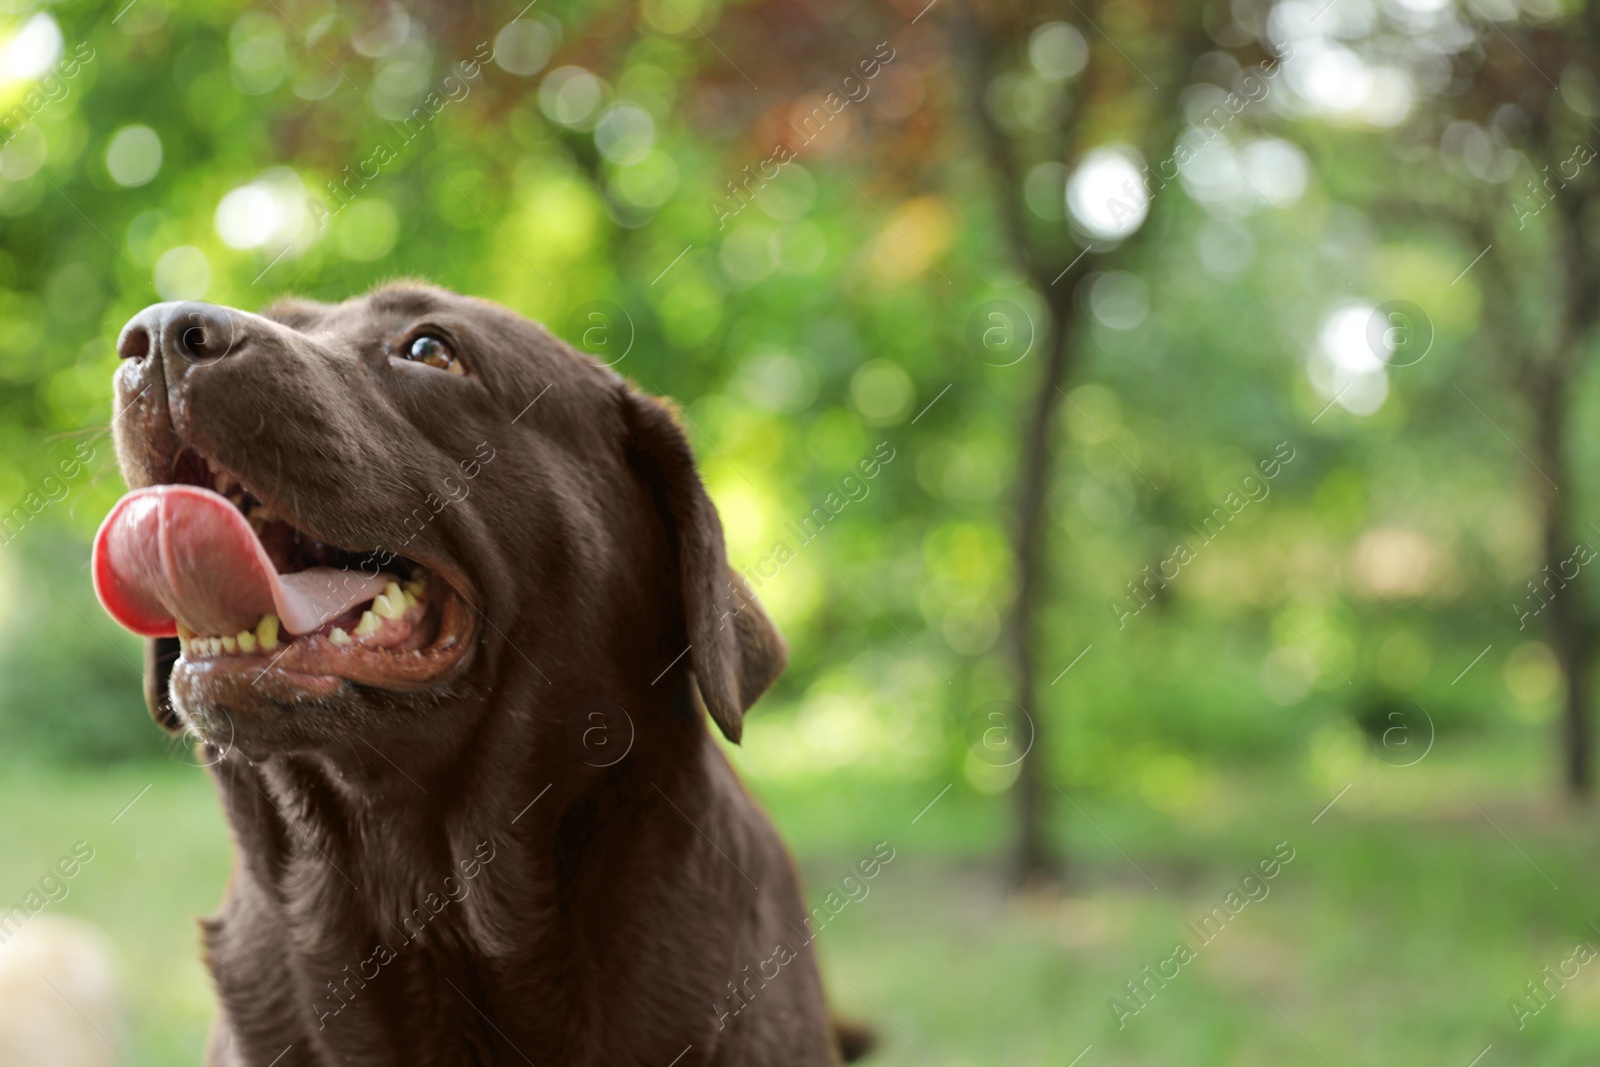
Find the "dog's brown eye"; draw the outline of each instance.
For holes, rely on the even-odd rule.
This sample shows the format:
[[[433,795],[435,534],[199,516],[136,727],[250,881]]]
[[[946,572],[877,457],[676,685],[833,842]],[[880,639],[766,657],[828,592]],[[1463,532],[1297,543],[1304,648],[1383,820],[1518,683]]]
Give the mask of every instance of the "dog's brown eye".
[[[447,341],[434,335],[425,334],[417,337],[411,342],[406,358],[412,361],[423,363],[457,375],[464,374],[464,368]]]

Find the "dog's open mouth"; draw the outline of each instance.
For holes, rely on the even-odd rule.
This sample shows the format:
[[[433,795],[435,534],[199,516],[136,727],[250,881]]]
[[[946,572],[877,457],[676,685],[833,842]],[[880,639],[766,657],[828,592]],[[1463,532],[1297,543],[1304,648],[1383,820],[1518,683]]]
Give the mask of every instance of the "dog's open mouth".
[[[95,537],[92,568],[96,592],[107,611],[123,626],[146,637],[178,636],[184,661],[198,668],[273,667],[297,674],[341,678],[382,687],[411,688],[430,684],[462,656],[472,627],[465,604],[450,583],[418,562],[384,551],[351,551],[319,541],[281,517],[230,474],[185,447],[174,459],[171,482],[133,490],[116,503]]]

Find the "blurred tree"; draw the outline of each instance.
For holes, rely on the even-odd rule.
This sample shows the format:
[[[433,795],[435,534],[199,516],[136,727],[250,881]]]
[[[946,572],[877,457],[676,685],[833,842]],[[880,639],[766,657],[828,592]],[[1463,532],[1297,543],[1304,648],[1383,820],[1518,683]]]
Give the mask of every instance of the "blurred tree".
[[[992,4],[978,8],[963,2],[950,22],[951,48],[960,58],[980,157],[988,163],[1005,246],[1048,312],[1037,343],[1043,361],[1020,432],[1018,464],[1012,491],[1012,543],[1017,586],[1005,622],[1005,640],[1014,699],[1033,720],[1032,746],[1024,757],[1013,793],[1017,821],[1013,873],[1019,881],[1056,876],[1060,865],[1048,826],[1050,728],[1039,701],[1040,605],[1051,596],[1045,508],[1053,480],[1057,412],[1088,347],[1079,286],[1095,273],[1136,263],[1141,237],[1158,229],[1143,224],[1157,190],[1145,161],[1171,160],[1181,124],[1177,101],[1196,59],[1210,44],[1202,24],[1203,2],[1164,12],[1113,4],[1066,5],[1058,14],[1076,14],[1106,46],[1089,48],[1085,31],[1024,4]],[[1044,185],[1070,209],[1050,220],[1029,209],[1029,183]],[[1043,120],[1015,122],[1007,94],[1042,93]],[[1106,36],[1099,24],[1109,23],[1124,34],[1121,42]],[[1074,197],[1065,182],[1083,181],[1083,196]]]
[[[1491,384],[1521,404],[1521,446],[1537,504],[1540,571],[1516,597],[1519,632],[1539,617],[1563,676],[1559,776],[1572,797],[1588,797],[1594,790],[1593,666],[1600,621],[1593,598],[1569,586],[1595,552],[1578,519],[1581,478],[1575,419],[1582,381],[1595,345],[1600,309],[1600,185],[1596,177],[1600,133],[1593,121],[1600,113],[1600,16],[1591,2],[1573,12],[1540,18],[1496,7],[1492,16],[1468,4],[1478,23],[1478,47],[1455,54],[1456,73],[1448,91],[1420,112],[1406,139],[1431,144],[1449,181],[1412,179],[1403,205],[1380,196],[1377,213],[1447,226],[1488,281],[1480,350]],[[1476,400],[1451,383],[1478,418],[1491,420]],[[1397,320],[1402,330],[1421,325]]]

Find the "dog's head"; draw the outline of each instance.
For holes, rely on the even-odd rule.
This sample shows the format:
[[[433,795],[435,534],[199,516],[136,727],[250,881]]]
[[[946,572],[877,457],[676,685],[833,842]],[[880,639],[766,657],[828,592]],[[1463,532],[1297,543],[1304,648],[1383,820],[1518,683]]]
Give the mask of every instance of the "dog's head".
[[[153,716],[170,728],[194,727],[206,740],[270,754],[415,727],[418,719],[524,683],[612,699],[689,668],[708,712],[737,741],[744,711],[783,669],[784,644],[726,560],[720,521],[697,475],[688,441],[667,409],[526,319],[484,301],[408,283],[335,305],[290,300],[257,315],[206,304],[155,304],[130,321],[119,338],[114,429],[121,468],[132,491],[109,514],[96,540],[93,570],[100,599],[119,622],[148,637],[146,694]]]

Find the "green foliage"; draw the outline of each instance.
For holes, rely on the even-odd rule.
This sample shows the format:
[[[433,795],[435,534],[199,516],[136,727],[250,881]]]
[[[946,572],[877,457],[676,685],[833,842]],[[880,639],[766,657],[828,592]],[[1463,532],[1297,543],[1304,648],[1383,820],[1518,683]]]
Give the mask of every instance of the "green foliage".
[[[956,102],[939,99],[939,39],[889,16],[863,17],[847,44],[756,75],[793,99],[826,91],[881,40],[894,42],[872,90],[745,204],[729,188],[794,132],[735,71],[763,48],[763,8],[697,9],[703,29],[720,18],[730,57],[721,58],[669,3],[639,10],[542,7],[512,29],[429,9],[370,16],[307,3],[242,14],[220,4],[141,5],[116,20],[73,8],[54,11],[64,56],[91,55],[5,147],[0,185],[0,513],[53,493],[52,470],[87,441],[85,471],[0,551],[0,722],[8,755],[97,761],[157,755],[162,747],[139,706],[133,648],[93,607],[83,566],[88,538],[120,489],[105,429],[115,337],[129,315],[154,299],[196,297],[256,309],[289,292],[334,301],[395,277],[420,277],[506,303],[582,345],[603,301],[619,371],[683,404],[738,567],[764,567],[780,541],[795,553],[759,589],[794,647],[793,666],[759,713],[782,752],[752,753],[752,773],[798,779],[844,766],[891,780],[954,777],[979,793],[1006,789],[1010,777],[971,758],[967,727],[977,707],[1009,695],[999,655],[1002,618],[1016,585],[1008,543],[1021,414],[1038,386],[1038,353],[1004,367],[973,345],[972,321],[985,301],[1011,300],[1042,330],[1048,314],[1007,258],[993,177],[975,158]],[[1347,206],[1381,152],[1367,136],[1305,122],[1291,125],[1318,170],[1297,201],[1217,210],[1173,183],[1152,204],[1152,237],[1082,284],[1084,362],[1062,405],[1049,507],[1053,578],[1043,607],[1040,721],[1052,724],[1050,762],[1074,786],[1173,807],[1232,764],[1288,760],[1321,777],[1366,757],[1351,738],[1382,744],[1394,711],[1422,709],[1441,733],[1546,721],[1556,698],[1548,654],[1514,614],[1535,557],[1525,467],[1453,399],[1483,314],[1478,275],[1452,281],[1471,253],[1438,231],[1376,232]],[[1428,307],[1438,338],[1422,364],[1389,370],[1383,406],[1356,416],[1312,388],[1305,367],[1327,316],[1346,299],[1401,299]],[[1019,40],[1014,80],[991,101],[1015,131],[1047,118],[1028,109],[1063,89],[1031,68]],[[789,532],[880,447],[894,455],[820,535],[802,545]],[[1205,519],[1280,447],[1294,452],[1266,495],[1206,541]],[[1196,555],[1134,615],[1129,591],[1182,544]],[[1249,111],[1228,134],[1240,142],[1282,131],[1279,119]],[[1517,421],[1500,397],[1481,398],[1494,420]],[[30,83],[12,82],[0,102],[26,101]],[[1451,679],[1492,643],[1463,685]],[[1064,226],[1047,204],[1036,226]]]

